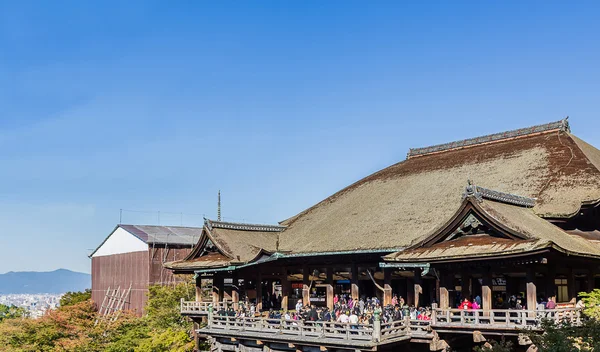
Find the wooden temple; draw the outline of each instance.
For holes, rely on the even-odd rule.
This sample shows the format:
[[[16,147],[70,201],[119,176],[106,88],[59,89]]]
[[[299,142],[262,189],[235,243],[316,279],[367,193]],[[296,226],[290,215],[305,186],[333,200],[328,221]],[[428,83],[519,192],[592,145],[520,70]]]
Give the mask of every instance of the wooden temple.
[[[463,335],[472,336],[475,341],[499,335],[518,336],[525,329],[538,329],[541,318],[578,320],[577,293],[597,288],[600,269],[600,151],[572,134],[567,119],[547,124],[424,148],[411,149],[405,160],[375,173],[343,189],[301,213],[276,225],[245,224],[206,220],[199,242],[185,260],[164,264],[176,273],[195,273],[198,289],[197,302],[182,302],[182,313],[199,322],[213,310],[225,305],[237,308],[240,302],[255,302],[258,311],[270,309],[294,310],[297,302],[332,308],[335,294],[354,298],[377,297],[386,305],[391,303],[393,295],[402,296],[408,305],[433,307],[431,320],[425,323],[407,320],[383,324],[377,322],[360,333],[352,333],[339,325],[293,326],[284,321],[274,322],[255,317],[241,322],[212,316],[199,332],[209,337],[215,349],[224,350],[380,350],[393,349],[399,344],[426,346],[430,350],[440,350]],[[472,311],[456,310],[461,299],[481,297],[482,308]],[[522,310],[507,310],[506,301],[517,294],[523,298]],[[212,300],[202,303],[201,286],[207,279],[212,286]],[[557,303],[556,309],[540,312],[536,303],[549,299]]]

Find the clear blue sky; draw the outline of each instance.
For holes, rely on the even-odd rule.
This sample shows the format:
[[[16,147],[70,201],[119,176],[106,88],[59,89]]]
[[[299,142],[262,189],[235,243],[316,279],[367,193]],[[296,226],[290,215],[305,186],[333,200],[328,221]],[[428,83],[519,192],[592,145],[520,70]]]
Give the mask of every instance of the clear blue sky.
[[[569,114],[574,134],[600,147],[600,7],[597,2],[505,1],[441,2],[265,1],[209,2],[197,1],[102,1],[0,1],[0,262],[0,271],[69,269],[90,272],[89,254],[119,221],[119,209],[215,215],[217,190],[222,189],[224,219],[274,223],[293,215],[361,177],[405,158],[408,147],[417,147],[557,120]],[[156,224],[157,214],[125,212],[123,222]],[[162,214],[162,224],[180,224],[180,215]],[[203,219],[198,214],[182,218],[185,225],[200,225]]]

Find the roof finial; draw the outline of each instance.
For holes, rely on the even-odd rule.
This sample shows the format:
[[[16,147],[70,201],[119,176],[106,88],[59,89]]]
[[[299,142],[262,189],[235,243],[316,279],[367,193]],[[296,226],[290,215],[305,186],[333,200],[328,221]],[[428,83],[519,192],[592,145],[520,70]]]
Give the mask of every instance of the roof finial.
[[[220,221],[221,221],[221,194],[219,189],[218,194],[218,207],[217,220]]]

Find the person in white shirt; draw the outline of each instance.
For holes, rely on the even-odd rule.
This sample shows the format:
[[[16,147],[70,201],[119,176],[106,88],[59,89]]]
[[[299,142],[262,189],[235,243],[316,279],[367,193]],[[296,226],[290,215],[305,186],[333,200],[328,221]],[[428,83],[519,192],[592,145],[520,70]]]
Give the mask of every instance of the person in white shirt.
[[[296,312],[299,313],[301,312],[303,305],[303,304],[302,300],[298,300],[295,306]]]
[[[358,323],[359,319],[358,315],[354,314],[356,313],[354,312],[353,311],[349,317],[349,322],[351,325],[351,329],[355,330],[358,329]]]
[[[344,323],[348,323],[349,321],[349,316],[345,313],[347,312],[342,312],[339,317],[338,316],[337,322]]]

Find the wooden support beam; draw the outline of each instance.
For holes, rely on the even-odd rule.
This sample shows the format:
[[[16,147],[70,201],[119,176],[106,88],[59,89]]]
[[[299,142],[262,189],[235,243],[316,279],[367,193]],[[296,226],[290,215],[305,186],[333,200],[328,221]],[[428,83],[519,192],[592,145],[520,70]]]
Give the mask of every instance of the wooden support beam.
[[[256,278],[257,276],[256,283],[256,310],[257,312],[261,312],[263,307],[262,290],[262,275],[259,269],[257,272]]]
[[[234,272],[233,270],[232,277],[231,296],[234,310],[237,311],[239,307],[239,289],[238,284],[239,286],[238,274],[235,270]]]
[[[219,287],[221,287],[219,282],[224,280],[223,279],[220,275],[219,275],[215,273],[212,279],[212,300],[215,305],[219,303],[220,302],[220,298]]]
[[[333,312],[334,306],[334,300],[333,279],[333,273],[334,269],[331,267],[327,267],[326,270],[326,303],[329,310]]]
[[[286,269],[285,266],[282,270],[283,274],[282,274],[280,279],[282,288],[282,294],[281,307],[284,311],[289,309],[289,296],[291,289],[291,285],[288,279],[287,267]]]
[[[588,273],[587,278],[587,292],[590,292],[594,290],[595,288],[595,271],[592,267]]]
[[[462,272],[461,275],[461,300],[465,300],[463,299],[468,298],[470,299],[471,293],[471,287],[470,282],[471,278],[469,274],[466,272]]]
[[[358,279],[359,272],[357,264],[353,262],[352,264],[351,273],[351,296],[353,300],[353,301],[358,302],[359,298],[359,294]]]
[[[442,309],[446,309],[450,308],[450,306],[449,297],[450,297],[448,288],[452,286],[452,279],[449,274],[445,273],[441,275],[441,278],[439,288],[439,300],[440,308]]]
[[[304,306],[310,305],[310,273],[308,265],[304,264],[303,267],[302,271],[303,275],[303,281],[302,298],[303,298],[302,302]]]
[[[384,306],[391,305],[392,301],[392,297],[391,276],[391,268],[384,268],[384,291],[383,304]]]
[[[201,301],[202,299],[202,289],[201,284],[202,280],[200,275],[197,275],[195,281],[195,300],[197,301]]]
[[[535,268],[530,267],[527,269],[526,280],[526,289],[527,303],[526,301],[527,310],[534,311],[537,307],[537,290],[535,282]],[[531,317],[535,317],[535,311],[528,314]]]
[[[569,301],[575,303],[577,300],[577,293],[575,287],[575,274],[573,269],[569,267],[568,272],[567,281],[568,289]]]
[[[419,307],[420,294],[422,294],[422,286],[421,270],[418,268],[415,269],[414,284],[414,305],[415,307]]]
[[[489,312],[492,308],[493,301],[492,294],[492,274],[488,269],[484,274],[482,281],[482,308],[484,311],[484,315],[487,316],[489,315]]]

